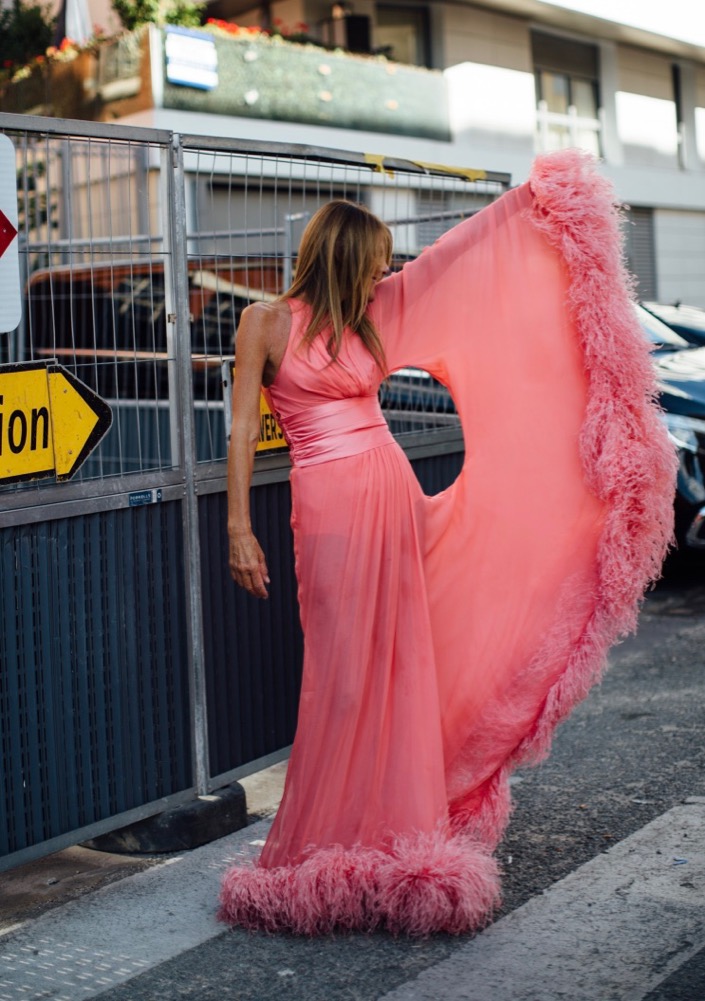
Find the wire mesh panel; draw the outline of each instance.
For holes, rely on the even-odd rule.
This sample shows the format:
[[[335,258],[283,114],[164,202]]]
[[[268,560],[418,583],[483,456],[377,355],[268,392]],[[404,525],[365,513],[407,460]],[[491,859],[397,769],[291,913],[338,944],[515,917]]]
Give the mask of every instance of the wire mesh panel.
[[[0,364],[55,359],[110,404],[114,420],[109,434],[77,474],[75,482],[172,469],[180,464],[177,352],[189,352],[192,384],[185,399],[193,398],[194,444],[198,462],[220,461],[226,455],[229,381],[222,376],[235,354],[235,330],[245,305],[281,295],[292,281],[300,237],[309,218],[327,199],[344,197],[367,205],[391,227],[395,248],[394,267],[400,266],[457,221],[481,208],[502,191],[507,179],[495,174],[482,179],[398,163],[367,162],[363,156],[293,148],[264,153],[240,143],[185,137],[183,162],[187,240],[186,275],[176,274],[186,283],[189,316],[176,317],[174,295],[175,268],[172,224],[172,148],[168,133],[154,139],[113,136],[104,126],[105,135],[89,137],[4,129],[16,146],[20,221],[20,250],[25,306],[22,325],[9,337],[0,337]],[[453,404],[442,386],[417,370],[395,373],[382,390],[382,402],[394,433],[457,425]],[[46,491],[48,483],[0,486],[0,491]],[[176,320],[191,328],[190,344],[175,339]]]
[[[170,425],[161,419],[161,411],[174,395],[173,351],[167,326],[171,258],[167,206],[167,179],[163,167],[169,143],[121,138],[119,134],[92,137],[3,128],[16,148],[19,221],[19,251],[24,303],[22,323],[13,334],[0,336],[0,363],[57,361],[109,404],[115,417],[109,434],[76,476],[76,482],[124,474],[169,468],[177,461]],[[47,492],[48,482],[9,487],[13,490]]]
[[[67,483],[49,475],[15,482],[4,476],[0,486],[0,867],[71,843],[73,831],[88,837],[193,794],[193,646],[188,600],[193,553],[185,559],[184,414],[175,318],[172,139],[170,133],[0,115],[0,130],[12,141],[16,154],[22,318],[16,330],[0,336],[0,376],[5,380],[27,368],[59,370],[107,403],[113,416],[109,433]],[[58,433],[51,411],[51,438]]]

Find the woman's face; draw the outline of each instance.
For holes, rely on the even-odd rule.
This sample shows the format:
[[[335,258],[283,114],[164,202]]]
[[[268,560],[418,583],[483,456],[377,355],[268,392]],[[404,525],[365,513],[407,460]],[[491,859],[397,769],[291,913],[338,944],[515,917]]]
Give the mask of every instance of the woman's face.
[[[368,292],[368,303],[374,301],[377,284],[388,274],[390,270],[384,243],[380,242],[373,262],[373,269],[369,279]]]

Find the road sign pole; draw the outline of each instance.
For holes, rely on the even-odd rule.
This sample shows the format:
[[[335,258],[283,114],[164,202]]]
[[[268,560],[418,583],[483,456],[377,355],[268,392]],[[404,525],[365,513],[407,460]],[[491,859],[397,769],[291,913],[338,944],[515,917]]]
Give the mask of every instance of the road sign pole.
[[[22,313],[18,244],[17,170],[15,150],[10,138],[0,133],[0,333],[5,333],[16,329],[20,322]]]

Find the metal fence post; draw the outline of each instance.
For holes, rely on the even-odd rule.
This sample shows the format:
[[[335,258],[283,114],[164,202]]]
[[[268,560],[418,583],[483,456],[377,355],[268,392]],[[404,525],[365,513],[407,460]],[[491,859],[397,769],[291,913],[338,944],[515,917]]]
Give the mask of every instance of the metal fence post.
[[[293,270],[294,248],[293,228],[295,223],[299,221],[308,220],[311,214],[310,212],[299,212],[297,213],[286,213],[285,218],[284,235],[285,239],[283,269],[283,287],[281,291],[285,291],[291,286],[293,279]]]
[[[184,580],[186,590],[187,628],[189,647],[189,665],[194,783],[196,795],[208,794],[209,765],[207,708],[204,651],[201,561],[198,504],[196,489],[196,439],[191,354],[191,328],[189,307],[185,177],[183,151],[179,134],[172,136],[170,184],[166,185],[169,195],[170,244],[172,252],[172,282],[175,311],[167,317],[168,324],[173,326],[175,337],[178,412],[181,429],[179,440],[179,463],[183,471],[185,488],[183,504]],[[171,407],[176,402],[171,394]],[[166,254],[165,268],[170,257]]]
[[[68,243],[71,238],[73,227],[73,168],[71,142],[66,139],[61,145],[60,152],[61,174],[62,191],[63,195],[61,211],[59,221],[60,225],[59,232],[60,238]],[[70,263],[70,255],[67,247],[62,253],[62,264]]]

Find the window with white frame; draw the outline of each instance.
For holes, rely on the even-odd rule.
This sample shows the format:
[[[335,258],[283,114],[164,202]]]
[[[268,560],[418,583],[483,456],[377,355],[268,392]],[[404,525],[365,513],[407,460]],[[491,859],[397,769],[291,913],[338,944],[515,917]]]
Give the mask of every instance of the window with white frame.
[[[579,147],[599,155],[601,151],[600,135],[601,129],[599,95],[599,59],[597,46],[570,39],[534,31],[532,35],[532,51],[537,97],[537,144],[540,151],[547,151],[571,147]]]

